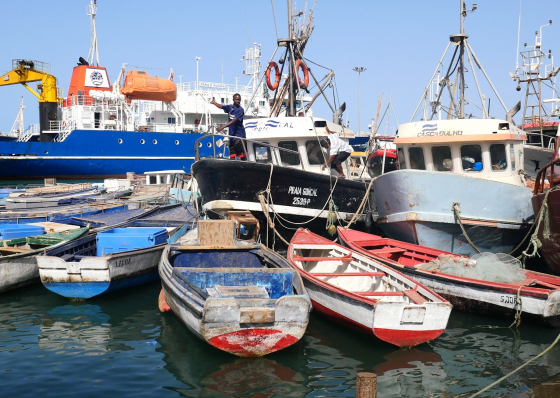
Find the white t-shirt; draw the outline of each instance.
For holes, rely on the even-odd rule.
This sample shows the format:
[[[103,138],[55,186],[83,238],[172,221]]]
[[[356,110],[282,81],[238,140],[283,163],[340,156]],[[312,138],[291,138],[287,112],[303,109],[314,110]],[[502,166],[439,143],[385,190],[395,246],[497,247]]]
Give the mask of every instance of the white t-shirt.
[[[330,145],[329,154],[331,156],[336,155],[341,152],[346,152],[351,153],[353,152],[353,148],[345,141],[340,138],[338,133],[331,133],[333,134],[329,134]]]

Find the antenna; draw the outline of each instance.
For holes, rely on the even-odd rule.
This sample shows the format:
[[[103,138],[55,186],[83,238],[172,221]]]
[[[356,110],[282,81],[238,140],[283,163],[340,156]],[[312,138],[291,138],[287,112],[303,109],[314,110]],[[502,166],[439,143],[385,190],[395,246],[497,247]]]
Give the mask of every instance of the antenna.
[[[95,60],[95,65],[99,67],[99,59],[98,50],[96,29],[95,22],[95,18],[97,9],[97,5],[96,0],[90,0],[90,4],[87,6],[86,11],[87,15],[91,17],[91,45],[88,56],[87,60],[90,65],[94,65],[94,58]]]

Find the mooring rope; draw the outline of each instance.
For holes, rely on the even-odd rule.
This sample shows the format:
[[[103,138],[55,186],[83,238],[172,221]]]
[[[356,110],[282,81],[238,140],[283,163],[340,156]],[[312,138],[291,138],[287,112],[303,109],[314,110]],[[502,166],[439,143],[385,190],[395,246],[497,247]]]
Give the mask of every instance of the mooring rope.
[[[354,222],[357,217],[361,212],[362,208],[363,207],[365,203],[367,198],[369,197],[369,193],[371,189],[373,183],[377,178],[378,177],[374,177],[370,182],[367,189],[363,199],[358,209],[355,213],[353,217],[346,228],[347,228]]]
[[[461,211],[458,203],[454,203],[453,205],[453,209],[452,209],[455,215],[455,216],[459,222],[460,227],[464,236],[467,240],[467,241],[476,252],[477,253],[481,253],[479,249],[477,248],[468,235],[463,225],[462,219],[461,219],[460,215]]]
[[[541,353],[525,363],[506,375],[495,382],[486,387],[480,391],[471,396],[470,398],[476,397],[494,387],[502,382],[528,365],[532,362],[541,357],[553,348],[560,340],[560,333],[553,343],[545,350]]]

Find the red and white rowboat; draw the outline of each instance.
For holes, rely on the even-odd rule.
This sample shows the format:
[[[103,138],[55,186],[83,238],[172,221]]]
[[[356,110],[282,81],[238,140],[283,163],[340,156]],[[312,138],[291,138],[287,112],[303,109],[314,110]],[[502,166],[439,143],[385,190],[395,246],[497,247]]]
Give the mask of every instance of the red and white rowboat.
[[[292,238],[288,251],[288,259],[302,277],[314,309],[332,319],[377,337],[382,340],[400,347],[409,347],[433,340],[442,334],[447,324],[452,307],[445,299],[399,272],[368,257],[352,251],[306,230],[300,228]]]
[[[522,319],[540,323],[555,327],[560,327],[560,277],[550,275],[523,269],[519,270],[527,279],[516,282],[504,283],[493,282],[457,276],[439,271],[435,272],[416,268],[415,265],[429,262],[438,258],[440,254],[453,255],[452,253],[351,230],[338,227],[338,235],[342,242],[351,249],[398,270],[443,296],[452,303],[455,309],[490,316],[513,318],[519,310]]]

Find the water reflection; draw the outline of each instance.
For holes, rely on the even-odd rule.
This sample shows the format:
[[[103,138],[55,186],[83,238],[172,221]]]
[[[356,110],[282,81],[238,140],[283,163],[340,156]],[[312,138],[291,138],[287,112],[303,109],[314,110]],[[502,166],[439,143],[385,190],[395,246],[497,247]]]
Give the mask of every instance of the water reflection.
[[[155,351],[163,353],[164,368],[173,375],[184,386],[178,387],[164,387],[188,397],[210,396],[231,397],[304,397],[310,390],[305,386],[304,377],[290,366],[285,366],[272,359],[270,355],[265,358],[239,358],[214,348],[197,338],[171,314],[162,314],[162,327],[161,332],[157,340],[159,344]]]

